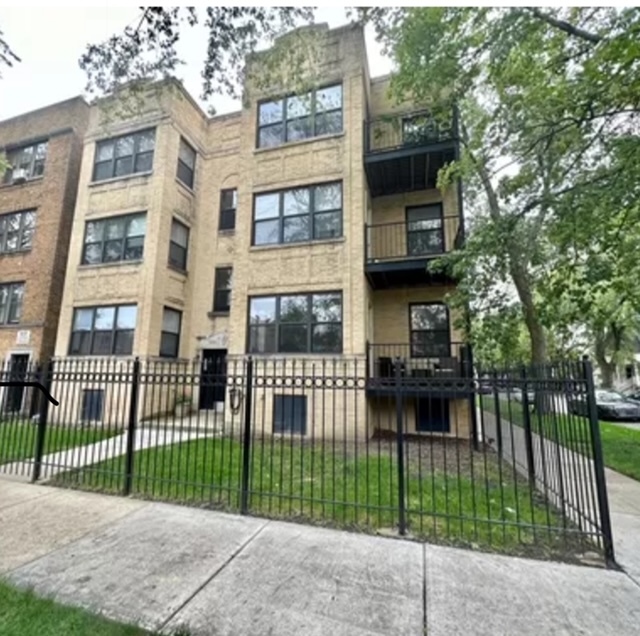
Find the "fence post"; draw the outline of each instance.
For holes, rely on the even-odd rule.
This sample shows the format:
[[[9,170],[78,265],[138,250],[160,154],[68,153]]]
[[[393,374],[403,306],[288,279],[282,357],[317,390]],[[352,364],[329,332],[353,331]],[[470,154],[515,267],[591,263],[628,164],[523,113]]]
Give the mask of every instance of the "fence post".
[[[134,467],[135,440],[138,406],[140,375],[140,361],[137,356],[133,363],[132,375],[130,389],[131,393],[130,397],[126,452],[125,463],[125,477],[123,491],[123,495],[127,496],[131,493]]]
[[[501,417],[501,406],[499,397],[498,380],[498,373],[496,369],[492,374],[494,381],[494,412],[496,428],[497,445],[497,449],[499,457],[502,458],[503,452],[503,441]]]
[[[469,399],[469,403],[471,422],[471,427],[472,447],[475,451],[479,451],[480,446],[478,420],[477,414],[479,390],[476,390],[476,385],[473,352],[470,344],[461,346],[460,357],[463,378],[468,379],[471,389]],[[480,385],[480,378],[478,377],[477,389],[479,389]],[[484,429],[482,434],[484,438]]]
[[[399,518],[399,535],[406,535],[405,487],[404,448],[403,421],[403,410],[401,386],[401,360],[398,356],[395,361],[395,390],[396,412],[397,444],[398,480],[398,496]]]
[[[35,442],[33,471],[31,481],[35,482],[40,479],[44,449],[49,406],[49,402],[44,393],[40,393],[39,398],[38,425]],[[41,374],[40,381],[50,395],[51,391],[54,363],[52,359],[44,364]]]
[[[523,366],[521,370],[522,386],[523,425],[525,441],[525,445],[527,468],[530,486],[533,490],[535,487],[535,468],[532,433],[531,426],[530,407],[528,395],[528,388],[526,367]]]
[[[246,388],[243,437],[242,454],[241,500],[240,510],[242,514],[248,514],[250,460],[251,446],[251,428],[252,406],[253,382],[253,368],[254,360],[250,355],[247,359],[246,374],[246,380],[245,384]]]
[[[584,378],[586,382],[588,411],[594,464],[594,473],[596,481],[596,487],[605,557],[607,565],[614,566],[615,562],[613,539],[608,498],[599,425],[595,395],[595,389],[591,362],[585,357],[582,362]]]

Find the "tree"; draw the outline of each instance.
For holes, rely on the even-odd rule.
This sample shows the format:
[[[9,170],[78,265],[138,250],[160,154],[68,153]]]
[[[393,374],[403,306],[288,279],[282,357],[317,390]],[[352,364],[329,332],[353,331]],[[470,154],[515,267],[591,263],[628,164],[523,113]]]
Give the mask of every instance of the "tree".
[[[101,43],[89,45],[80,60],[80,66],[87,72],[87,91],[93,94],[111,94],[125,84],[143,80],[159,79],[174,75],[183,61],[178,55],[177,46],[186,29],[192,28],[202,21],[208,30],[207,48],[202,71],[203,84],[201,98],[207,100],[217,93],[225,92],[237,97],[243,84],[245,61],[261,44],[271,43],[277,36],[300,24],[312,21],[313,13],[308,7],[256,7],[207,7],[201,10],[194,7],[143,7],[137,24]]]
[[[19,62],[21,61],[17,54],[13,51],[5,38],[2,30],[0,30],[0,69],[3,65],[11,68],[15,62]],[[0,77],[2,77],[1,72]]]
[[[533,363],[544,363],[549,356],[545,317],[552,314],[544,309],[550,298],[538,292],[552,270],[558,253],[549,233],[559,215],[567,212],[566,199],[590,187],[592,193],[606,191],[615,183],[620,167],[609,165],[607,151],[611,140],[635,128],[640,102],[639,43],[640,11],[636,9],[553,9],[403,8],[363,10],[360,16],[374,23],[378,36],[397,63],[398,71],[392,80],[393,95],[432,104],[437,116],[458,108],[462,158],[440,173],[440,187],[449,187],[454,178],[464,179],[466,199],[478,215],[464,253],[454,257],[467,282],[459,287],[468,303],[479,302],[506,281],[515,291],[529,335]],[[640,176],[640,161],[626,167]]]

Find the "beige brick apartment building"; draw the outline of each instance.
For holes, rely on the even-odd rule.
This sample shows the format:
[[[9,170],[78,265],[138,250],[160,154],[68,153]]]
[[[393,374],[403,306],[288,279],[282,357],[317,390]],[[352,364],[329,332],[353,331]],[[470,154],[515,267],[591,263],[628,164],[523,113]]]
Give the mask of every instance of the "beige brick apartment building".
[[[442,130],[416,106],[393,106],[387,97],[388,79],[369,77],[362,27],[350,26],[331,30],[320,25],[306,30],[314,44],[307,72],[307,86],[294,92],[280,80],[247,85],[245,104],[240,112],[209,119],[176,81],[157,86],[126,116],[112,116],[108,101],[92,108],[85,142],[56,349],[56,356],[112,357],[116,360],[132,356],[196,360],[203,370],[224,368],[222,360],[250,353],[283,366],[282,358],[320,364],[326,358],[357,360],[371,387],[359,397],[355,408],[383,411],[394,359],[401,358],[403,378],[459,374],[463,350],[443,298],[454,281],[426,271],[430,259],[452,249],[461,236],[461,203],[455,188],[443,194],[434,187],[438,169],[457,152],[452,129]],[[410,406],[409,429],[468,435],[468,402],[442,393],[422,408]],[[196,390],[194,406],[207,411],[228,398],[224,390]],[[279,422],[279,430],[309,431],[309,423]],[[108,409],[109,396],[99,396],[99,407],[83,405],[84,412]],[[305,406],[300,412],[313,421],[313,408]],[[263,410],[275,412],[271,396]],[[262,57],[256,56],[252,70],[259,69]],[[407,404],[420,403],[414,394]]]
[[[9,167],[0,171],[0,360],[18,377],[30,362],[53,356],[67,260],[69,240],[74,212],[84,135],[88,121],[89,107],[82,98],[75,98],[0,122],[0,154]],[[2,394],[3,409],[13,411],[27,408],[25,390],[17,386]]]

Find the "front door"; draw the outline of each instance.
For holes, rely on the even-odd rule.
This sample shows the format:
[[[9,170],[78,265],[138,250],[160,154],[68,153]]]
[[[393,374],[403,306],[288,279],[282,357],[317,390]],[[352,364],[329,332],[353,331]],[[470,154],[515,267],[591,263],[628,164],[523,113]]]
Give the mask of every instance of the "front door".
[[[12,382],[23,382],[27,380],[27,375],[29,359],[29,354],[12,354],[10,359],[9,368],[8,380]],[[5,401],[5,412],[17,412],[21,411],[22,407],[25,388],[24,386],[11,386],[6,388]]]
[[[226,376],[227,372],[226,365],[227,349],[205,349],[202,354],[202,358],[200,384],[200,409],[214,409],[216,403],[225,401],[226,387]]]
[[[450,432],[449,411],[449,400],[444,398],[432,397],[426,398],[418,398],[416,401],[416,430],[419,432]]]

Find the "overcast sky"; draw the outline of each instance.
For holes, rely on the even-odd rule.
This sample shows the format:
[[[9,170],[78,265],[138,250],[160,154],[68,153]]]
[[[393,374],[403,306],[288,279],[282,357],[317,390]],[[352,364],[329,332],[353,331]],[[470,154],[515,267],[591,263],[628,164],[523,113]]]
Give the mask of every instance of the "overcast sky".
[[[135,21],[140,12],[137,7],[105,7],[79,8],[15,8],[3,7],[0,23],[5,38],[23,61],[10,69],[2,69],[3,76],[0,80],[0,120],[1,120],[84,93],[86,80],[84,73],[78,66],[78,60],[88,43],[98,43]],[[180,69],[178,75],[195,99],[201,92],[200,74],[206,49],[205,31],[200,29],[189,31],[189,37],[182,40],[180,51],[187,64]],[[368,56],[372,77],[390,72],[390,62],[381,56],[379,47],[375,42],[371,33],[367,33]],[[319,8],[316,13],[316,22],[328,22],[332,28],[348,22],[343,8]],[[225,96],[215,96],[212,102],[219,114],[239,109],[239,104]]]

